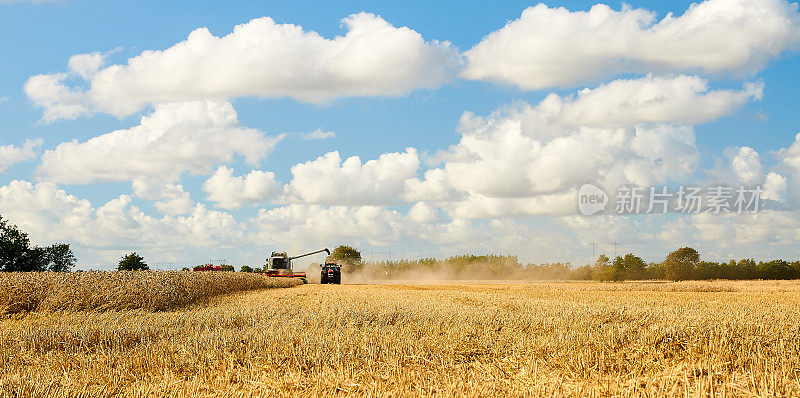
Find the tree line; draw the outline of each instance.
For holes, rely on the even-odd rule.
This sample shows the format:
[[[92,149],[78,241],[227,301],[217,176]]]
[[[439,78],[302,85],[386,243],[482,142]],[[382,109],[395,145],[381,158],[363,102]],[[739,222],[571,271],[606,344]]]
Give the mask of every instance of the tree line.
[[[68,271],[75,265],[76,259],[68,244],[58,243],[43,247],[35,246],[31,244],[28,234],[23,232],[15,225],[9,223],[0,216],[0,271],[7,272],[50,271],[61,272]]]
[[[732,260],[724,262],[701,261],[699,253],[693,248],[683,247],[668,254],[664,261],[647,263],[641,258],[631,253],[611,259],[602,254],[593,264],[575,267],[568,263],[521,264],[516,256],[485,255],[481,256],[470,255],[456,256],[441,260],[430,258],[414,260],[401,260],[364,263],[355,268],[351,268],[351,272],[359,272],[374,279],[400,279],[418,274],[435,274],[444,278],[461,279],[518,279],[541,280],[545,279],[570,280],[618,281],[627,280],[666,280],[757,279],[800,279],[800,261],[789,262],[784,260],[756,261],[752,259]]]

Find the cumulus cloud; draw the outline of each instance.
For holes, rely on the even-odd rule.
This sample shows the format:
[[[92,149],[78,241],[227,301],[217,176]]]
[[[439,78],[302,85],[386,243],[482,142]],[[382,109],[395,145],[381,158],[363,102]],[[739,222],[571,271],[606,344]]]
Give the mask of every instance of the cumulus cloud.
[[[780,149],[775,155],[779,163],[775,168],[775,172],[783,174],[772,178],[772,183],[779,188],[781,188],[787,192],[786,199],[790,205],[796,208],[800,207],[800,132],[795,137],[795,139],[792,144],[785,148]]]
[[[218,207],[229,209],[238,208],[244,205],[264,202],[276,196],[281,190],[281,186],[275,179],[274,173],[257,170],[253,170],[244,176],[233,176],[233,169],[221,165],[212,176],[203,184],[202,188],[208,195],[207,200],[215,202]]]
[[[74,118],[97,112],[104,112],[119,116],[130,115],[153,103],[253,96],[268,98],[290,97],[303,102],[324,103],[343,97],[374,96],[400,96],[421,88],[435,88],[447,82],[460,62],[460,54],[447,42],[427,41],[418,33],[406,27],[395,27],[377,15],[361,12],[342,19],[347,34],[330,39],[292,24],[279,24],[266,16],[235,27],[233,33],[217,38],[206,28],[199,28],[190,33],[187,39],[164,50],[148,50],[120,65],[113,65],[100,69],[101,62],[94,53],[76,56],[69,61],[72,73],[84,78],[89,86],[87,90],[66,86],[64,73],[32,76],[25,85],[26,94],[45,111],[44,120],[50,121],[61,118]]]
[[[483,118],[466,111],[459,123],[460,142],[449,149],[430,157],[429,161],[442,164],[426,171],[423,178],[410,178],[405,183],[403,198],[412,202],[420,201],[442,204],[454,217],[477,218],[549,214],[573,214],[576,210],[575,199],[577,186],[590,181],[612,190],[626,183],[645,186],[688,178],[695,173],[700,157],[696,146],[693,125],[714,120],[737,110],[750,100],[761,98],[761,84],[746,84],[742,90],[709,90],[705,79],[689,76],[658,77],[649,75],[638,79],[621,79],[568,96],[550,95],[535,106],[521,102],[498,110]]]
[[[182,173],[210,174],[216,164],[232,162],[236,154],[243,156],[248,163],[255,164],[269,153],[281,137],[266,137],[261,131],[240,126],[235,111],[229,102],[195,101],[194,102],[158,104],[151,115],[142,117],[140,124],[129,129],[119,130],[104,134],[84,142],[67,142],[60,144],[53,150],[46,150],[36,172],[48,181],[59,183],[84,184],[102,181],[124,181],[156,178],[168,182],[176,182]]]
[[[714,120],[731,113],[753,99],[761,99],[763,92],[763,83],[745,83],[743,90],[708,90],[707,80],[693,76],[658,77],[649,75],[638,79],[619,79],[592,89],[585,89],[578,92],[577,96],[562,98],[552,93],[539,106],[539,111],[552,122],[570,126],[613,127],[629,126],[641,123],[659,123],[663,122],[687,124],[699,124]]]
[[[699,161],[693,129],[689,126],[665,124],[642,124],[626,128],[560,127],[559,134],[539,129],[522,121],[537,109],[527,107],[520,112],[516,109],[508,113],[497,113],[485,118],[466,113],[462,117],[459,129],[462,140],[447,153],[438,155],[444,160],[443,166],[426,171],[423,178],[411,178],[405,182],[404,199],[411,201],[450,202],[456,215],[460,217],[483,217],[522,214],[561,214],[575,212],[575,188],[586,182],[594,182],[610,188],[615,188],[623,184],[633,183],[644,186],[690,176],[695,170]]]
[[[574,95],[561,96],[557,94],[551,94],[534,106],[521,102],[495,111],[493,117],[501,117],[503,113],[510,115],[520,124],[526,135],[547,139],[563,136],[566,129],[570,131],[580,127],[603,128],[625,128],[642,124],[652,124],[693,125],[709,122],[737,111],[749,101],[761,99],[763,91],[763,82],[746,83],[741,90],[709,90],[707,80],[698,77],[682,75],[668,77],[648,75],[637,79],[618,79],[591,89],[580,90]],[[440,160],[441,154],[434,157]]]
[[[759,244],[759,253],[769,252],[768,246],[794,246],[800,237],[800,231],[796,227],[800,221],[797,212],[777,211],[768,210],[755,214],[748,213],[738,214],[734,213],[720,214],[697,214],[692,216],[689,224],[694,231],[694,238],[700,241],[715,241],[722,247],[729,247]]]
[[[82,54],[78,54],[71,57],[68,61],[68,67],[72,73],[76,74],[85,80],[88,80],[98,72],[105,62],[105,55],[98,52],[92,52],[94,53]]]
[[[732,169],[735,174],[742,183],[748,185],[753,185],[762,182],[763,178],[763,170],[758,153],[753,149],[749,147],[739,147],[738,150],[731,160]]]
[[[372,205],[396,203],[403,189],[405,180],[415,175],[420,163],[417,151],[413,148],[408,148],[402,153],[385,153],[378,158],[362,163],[358,156],[353,156],[342,161],[338,151],[328,153],[315,160],[295,165],[291,169],[293,178],[286,188],[287,201],[293,203],[340,205]]]
[[[90,201],[70,195],[50,182],[31,183],[26,181],[16,180],[0,188],[0,210],[5,218],[18,225],[29,234],[36,244],[49,244],[55,241],[65,241],[85,247],[103,249],[117,247],[122,251],[126,249],[181,252],[198,248],[217,247],[234,247],[245,238],[245,228],[228,213],[210,210],[201,204],[195,205],[187,216],[166,216],[158,218],[147,215],[131,204],[133,199],[126,194],[96,207]]]
[[[21,147],[10,145],[6,145],[0,146],[0,174],[4,173],[13,165],[20,162],[32,159],[36,157],[36,150],[42,145],[43,141],[42,139],[28,139]]]
[[[412,178],[406,182],[405,199],[413,201],[451,202],[453,213],[460,217],[495,217],[524,214],[562,214],[575,212],[575,189],[583,183],[590,181],[612,189],[624,184],[633,183],[644,186],[673,179],[685,178],[693,173],[699,161],[699,154],[694,144],[694,131],[689,127],[661,125],[614,129],[581,128],[562,137],[546,140],[526,135],[517,118],[507,117],[484,119],[467,113],[462,119],[462,126],[471,126],[461,130],[462,138],[458,146],[472,154],[470,158],[446,160],[442,167],[426,171],[423,179]]]
[[[437,221],[440,217],[437,209],[429,204],[422,202],[417,202],[409,209],[407,217],[411,221],[421,223],[429,223]]]
[[[589,11],[571,12],[563,7],[551,8],[542,3],[525,9],[520,18],[489,34],[482,41],[466,52],[467,65],[461,76],[468,79],[485,80],[514,85],[527,90],[559,86],[571,86],[625,73],[632,73],[700,71],[716,75],[725,74],[742,75],[759,71],[772,59],[779,57],[784,51],[795,49],[800,41],[800,17],[797,4],[782,0],[707,0],[693,5],[677,18],[670,13],[658,22],[654,12],[623,6],[618,12],[603,4],[594,5]]]
[[[184,190],[183,185],[166,183],[158,178],[154,177],[149,179],[136,179],[132,181],[132,190],[136,196],[149,200],[155,200],[154,205],[159,211],[165,214],[177,215],[190,213],[195,205],[191,198],[190,193]]]
[[[261,209],[256,217],[250,220],[256,232],[253,236],[256,241],[273,240],[278,239],[287,246],[303,242],[307,244],[327,245],[334,239],[357,239],[373,245],[381,245],[397,241],[403,232],[402,217],[400,213],[381,206],[328,206],[297,204],[293,204],[269,210]]]
[[[743,147],[728,147],[723,152],[724,162],[717,164],[714,169],[708,172],[710,182],[717,184],[754,186],[763,184],[765,180],[765,175],[760,156],[752,147],[741,146]]]

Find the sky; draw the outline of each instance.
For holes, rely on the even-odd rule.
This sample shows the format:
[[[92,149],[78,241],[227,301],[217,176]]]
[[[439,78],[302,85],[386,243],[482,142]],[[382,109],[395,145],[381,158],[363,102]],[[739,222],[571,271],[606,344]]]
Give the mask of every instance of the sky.
[[[34,244],[69,243],[78,258],[78,269],[110,269],[128,252],[137,251],[155,268],[170,269],[225,259],[230,264],[260,266],[271,251],[303,252],[344,244],[359,248],[366,259],[377,260],[476,254],[518,255],[522,262],[586,264],[616,241],[619,254],[631,252],[656,262],[678,247],[692,246],[707,260],[799,258],[800,220],[800,78],[800,14],[797,3],[781,0],[726,0],[606,3],[579,1],[521,2],[281,2],[0,0],[0,122],[0,215],[28,232]],[[713,186],[758,193],[758,211],[734,211],[711,211]],[[624,190],[640,186],[648,209],[651,189],[670,191],[667,211],[617,212]],[[579,204],[584,183],[598,188],[608,200],[598,213],[587,216]],[[680,211],[679,188],[696,186],[704,195],[700,212]]]

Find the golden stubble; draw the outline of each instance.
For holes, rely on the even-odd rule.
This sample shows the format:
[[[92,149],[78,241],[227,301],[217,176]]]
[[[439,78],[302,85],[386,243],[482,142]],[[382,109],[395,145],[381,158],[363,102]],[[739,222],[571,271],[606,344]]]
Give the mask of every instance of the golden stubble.
[[[800,282],[585,283],[550,283],[315,285],[237,293],[211,298],[174,310],[39,311],[0,320],[0,390],[6,396],[306,396],[310,395],[407,396],[798,396],[800,384]]]

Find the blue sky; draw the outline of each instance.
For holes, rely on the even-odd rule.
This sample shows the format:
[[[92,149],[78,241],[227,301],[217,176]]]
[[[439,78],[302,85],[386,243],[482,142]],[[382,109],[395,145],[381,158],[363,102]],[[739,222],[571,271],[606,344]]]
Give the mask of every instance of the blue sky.
[[[713,258],[795,256],[796,232],[790,225],[778,239],[732,229],[732,225],[754,224],[758,232],[769,219],[796,218],[792,159],[774,154],[784,148],[785,155],[800,130],[800,116],[796,111],[800,90],[796,5],[776,0],[743,2],[743,12],[765,6],[787,21],[786,34],[752,43],[748,60],[762,58],[764,65],[735,64],[716,69],[716,59],[705,58],[689,66],[667,67],[698,54],[719,52],[721,59],[739,50],[735,38],[728,44],[712,30],[697,33],[721,40],[706,49],[677,45],[654,61],[639,59],[643,66],[621,67],[594,77],[591,68],[563,60],[566,69],[585,70],[586,78],[532,88],[522,81],[504,80],[498,66],[489,66],[494,77],[468,78],[458,72],[430,87],[411,83],[402,94],[334,95],[333,99],[316,104],[286,95],[263,99],[252,95],[227,95],[225,99],[236,112],[239,127],[259,130],[266,138],[287,134],[258,162],[245,163],[241,152],[234,152],[232,161],[210,159],[205,171],[181,172],[178,180],[158,181],[153,184],[181,185],[191,196],[193,206],[200,204],[248,226],[209,226],[206,243],[173,250],[136,237],[136,233],[168,236],[133,221],[120,224],[132,228],[104,241],[98,237],[77,236],[68,214],[54,212],[55,204],[22,209],[12,181],[53,185],[54,189],[90,203],[93,211],[124,194],[142,213],[167,225],[190,213],[163,214],[153,204],[163,198],[134,194],[130,178],[91,178],[91,182],[77,183],[40,171],[41,155],[68,141],[82,142],[113,131],[138,126],[141,117],[152,114],[158,102],[147,100],[140,109],[122,114],[95,108],[87,114],[48,120],[25,84],[34,76],[67,72],[69,57],[97,52],[105,55],[103,66],[123,65],[146,50],[165,50],[184,40],[194,30],[206,26],[216,38],[230,34],[236,26],[267,15],[277,24],[294,24],[329,39],[348,33],[341,19],[364,11],[378,16],[395,27],[408,27],[428,43],[434,40],[451,42],[449,54],[464,54],[538,2],[513,2],[497,4],[482,2],[339,2],[328,4],[305,2],[137,2],[64,0],[39,2],[18,1],[0,2],[0,51],[7,55],[0,68],[0,146],[23,147],[27,139],[43,139],[32,155],[10,165],[0,176],[0,187],[7,186],[5,203],[0,192],[0,214],[29,229],[35,241],[57,240],[72,243],[85,267],[104,267],[126,251],[137,250],[157,259],[186,265],[225,255],[241,263],[257,262],[263,251],[285,247],[294,250],[347,243],[375,251],[392,251],[396,256],[441,256],[469,251],[519,254],[524,261],[587,261],[592,239],[629,242],[649,260],[657,260],[676,245],[696,241],[688,232],[684,239],[667,238],[664,226],[679,223],[700,236],[714,230],[721,237],[697,242]],[[625,80],[636,81],[650,77],[670,79],[686,76],[707,82],[706,92],[744,92],[744,83],[763,84],[762,94],[747,94],[748,100],[730,99],[724,110],[686,120],[657,116],[658,122],[650,120],[660,109],[642,117],[649,123],[690,126],[697,155],[686,161],[693,164],[688,170],[655,172],[653,179],[622,181],[646,185],[718,182],[743,184],[739,157],[725,155],[748,148],[757,153],[756,177],[747,177],[747,184],[765,184],[771,171],[785,182],[772,193],[784,212],[745,222],[718,216],[712,229],[708,220],[681,216],[607,217],[602,223],[619,226],[612,230],[577,223],[561,208],[543,211],[514,210],[507,212],[464,214],[453,201],[407,199],[377,203],[381,211],[396,212],[402,220],[379,217],[355,224],[355,230],[337,234],[337,223],[312,225],[271,241],[255,231],[259,212],[293,206],[321,206],[313,211],[304,208],[302,217],[314,220],[314,211],[356,211],[362,206],[374,206],[368,197],[396,193],[362,190],[344,206],[335,198],[280,198],[273,192],[234,208],[220,208],[202,187],[219,166],[231,167],[233,176],[243,176],[254,170],[271,172],[281,187],[293,181],[292,167],[337,151],[342,161],[354,155],[364,162],[414,147],[420,164],[407,175],[426,182],[425,171],[448,167],[427,160],[461,142],[460,119],[466,111],[479,116],[514,119],[518,115],[502,113],[505,108],[526,103],[534,106],[554,92],[565,99],[584,89],[594,89]],[[691,2],[632,2],[607,4],[617,13],[645,9],[653,13],[655,23],[671,12],[680,18]],[[425,220],[428,239],[415,239],[412,226],[397,227],[417,202],[439,215]],[[543,31],[506,36],[511,59],[531,48],[515,42],[552,40],[556,47],[563,37]],[[566,196],[577,185],[506,195],[502,199],[525,197],[534,201],[558,191]],[[573,12],[591,10],[594,1],[543,2]],[[452,175],[453,187],[463,189],[465,194],[498,199]],[[66,88],[84,91],[90,83],[73,74],[61,82]],[[304,140],[300,135],[319,129],[336,133],[332,139]],[[460,237],[448,236],[463,218],[474,235]],[[726,8],[725,0],[714,0],[704,15]],[[585,51],[566,41],[556,54]],[[243,234],[247,243],[237,244],[226,227]],[[762,34],[758,20],[740,28]],[[494,241],[471,245],[476,236],[493,236]],[[592,173],[574,179],[601,183]],[[524,62],[548,63],[547,56],[533,57]],[[602,29],[623,30],[610,19]],[[618,127],[633,129],[646,123],[641,121]],[[308,221],[288,217],[282,223],[293,224]],[[613,166],[597,175],[610,179]],[[472,67],[466,56],[458,71]],[[385,239],[374,239],[375,232],[387,233]],[[535,164],[535,156],[518,164]],[[102,217],[94,213],[89,219],[97,223]],[[408,66],[400,57],[397,70]],[[539,66],[521,64],[522,71]],[[607,157],[622,156],[614,149]],[[509,236],[497,236],[504,227]]]

